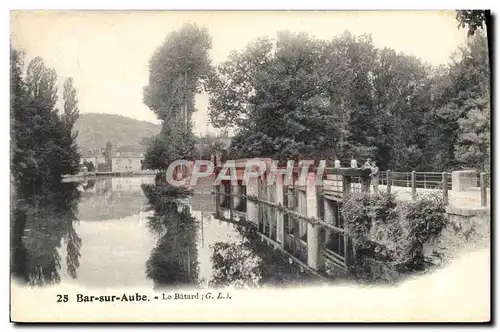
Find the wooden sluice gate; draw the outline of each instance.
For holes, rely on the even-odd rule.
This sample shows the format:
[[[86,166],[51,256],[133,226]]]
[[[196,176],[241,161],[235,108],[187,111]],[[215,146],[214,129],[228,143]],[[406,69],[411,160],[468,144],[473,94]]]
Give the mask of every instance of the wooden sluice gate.
[[[247,224],[257,229],[260,236],[272,245],[287,253],[295,260],[300,262],[320,275],[327,270],[334,273],[346,273],[352,261],[352,247],[343,220],[341,210],[343,197],[353,191],[370,191],[370,169],[327,168],[317,181],[317,169],[311,166],[307,171],[306,181],[299,182],[302,168],[294,167],[288,183],[284,183],[285,174],[270,173],[269,167],[260,176],[250,177],[247,182],[243,180],[244,166],[236,165],[236,181],[224,180],[214,186],[216,214],[222,216],[228,209],[230,218],[244,219]],[[274,183],[268,184],[269,176],[274,176]],[[216,170],[216,176],[221,170],[220,166]]]

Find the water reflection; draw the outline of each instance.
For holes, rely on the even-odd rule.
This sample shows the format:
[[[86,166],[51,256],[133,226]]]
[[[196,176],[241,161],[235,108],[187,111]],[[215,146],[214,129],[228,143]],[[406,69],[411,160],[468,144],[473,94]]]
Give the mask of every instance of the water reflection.
[[[256,229],[251,228],[244,220],[227,218],[223,215],[208,214],[203,211],[192,210],[193,206],[206,206],[206,196],[190,196],[177,189],[154,186],[142,186],[154,215],[149,217],[148,227],[158,240],[146,264],[147,276],[152,279],[157,288],[182,286],[213,287],[259,287],[265,285],[281,286],[309,282],[313,279],[302,269],[289,261],[288,257],[262,240]],[[210,205],[213,205],[213,198],[209,196]]]
[[[76,278],[79,265],[82,241],[75,230],[74,223],[77,219],[79,192],[75,183],[62,183],[56,192],[45,191],[41,194],[17,200],[14,204],[11,222],[11,272],[14,278],[30,285],[38,286],[55,283],[61,280],[60,270],[61,266],[61,249],[65,249],[66,255],[65,261],[68,274],[72,278]]]
[[[275,247],[269,244],[262,238],[256,229],[251,228],[243,221],[234,226],[239,235],[239,242],[216,242],[212,247],[213,253],[211,259],[213,266],[213,274],[211,279],[209,285],[213,287],[229,287],[245,288],[267,286],[282,287],[294,285],[306,284],[315,280],[315,277],[310,275],[300,267],[295,264],[284,254]],[[235,222],[230,220],[223,218],[227,222]]]
[[[191,214],[189,206],[178,203],[178,199],[188,194],[180,191],[171,192],[161,190],[162,187],[150,185],[143,185],[143,190],[149,201],[153,215],[148,218],[147,226],[157,238],[157,243],[146,263],[146,276],[154,281],[155,288],[160,288],[168,286],[192,286],[198,284],[198,275],[199,269],[198,264],[197,233],[199,223]]]
[[[105,178],[91,179],[81,184],[81,188],[82,192],[79,211],[79,219],[88,221],[96,221],[120,219],[140,213],[145,200],[141,186],[144,183],[151,183],[154,178],[140,177],[132,177],[128,178]]]
[[[176,188],[155,185],[153,177],[136,178],[100,178],[78,182],[64,182],[54,191],[45,190],[43,194],[16,201],[12,211],[11,244],[11,272],[14,277],[26,284],[37,286],[58,283],[74,282],[87,287],[151,287],[155,288],[178,287],[259,287],[265,285],[292,285],[311,281],[312,278],[278,249],[261,240],[261,235],[244,220],[242,212],[216,214],[214,197],[210,195],[193,195]],[[276,218],[276,211],[269,211],[269,218]]]

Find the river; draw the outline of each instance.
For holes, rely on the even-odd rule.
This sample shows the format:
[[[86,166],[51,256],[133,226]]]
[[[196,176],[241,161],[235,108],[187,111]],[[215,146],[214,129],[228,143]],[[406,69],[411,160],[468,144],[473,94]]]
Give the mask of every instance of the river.
[[[124,287],[149,287],[154,289],[177,287],[217,287],[221,286],[254,287],[269,285],[288,286],[313,282],[315,278],[283,254],[261,241],[257,233],[230,219],[215,217],[215,199],[209,194],[196,194],[183,197],[165,192],[155,184],[152,175],[143,177],[101,178],[91,179],[80,182],[63,182],[58,192],[48,192],[41,196],[19,201],[13,213],[11,256],[11,274],[25,284],[36,286],[51,284],[76,284],[80,286],[95,288]]]

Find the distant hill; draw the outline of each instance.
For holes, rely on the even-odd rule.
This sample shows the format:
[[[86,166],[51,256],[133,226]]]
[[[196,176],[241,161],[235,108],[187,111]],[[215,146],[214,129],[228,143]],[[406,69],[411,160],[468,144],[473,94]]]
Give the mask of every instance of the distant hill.
[[[98,113],[89,113],[85,114],[81,114],[75,124],[74,129],[78,131],[78,135],[77,140],[80,147],[92,149],[104,148],[108,139],[112,144],[114,148],[122,145],[136,145],[140,144],[141,139],[156,135],[160,130],[160,125],[156,125],[150,122],[137,120],[119,115]]]

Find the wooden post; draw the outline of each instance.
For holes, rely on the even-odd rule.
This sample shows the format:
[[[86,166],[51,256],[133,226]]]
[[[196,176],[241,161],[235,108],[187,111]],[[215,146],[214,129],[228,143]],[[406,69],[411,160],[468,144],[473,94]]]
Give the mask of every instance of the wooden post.
[[[323,199],[324,209],[324,219],[325,223],[331,224],[336,226],[337,225],[336,221],[336,217],[335,212],[333,208],[333,202],[328,199]]]
[[[442,174],[442,183],[443,197],[443,201],[445,205],[448,205],[449,201],[448,196],[447,176],[447,174],[448,173],[444,172]]]
[[[284,226],[284,213],[278,209],[276,209],[277,221],[276,223],[277,227],[277,242],[283,246],[285,241]],[[276,203],[280,205],[284,205],[284,194],[283,175],[277,175],[275,181]]]
[[[343,194],[345,196],[349,194],[351,190],[350,185],[350,177],[346,176],[342,176]]]
[[[247,184],[246,189],[246,196],[247,194],[246,203],[246,220],[255,224],[256,225],[258,225],[259,215],[259,209],[258,204],[252,201],[248,200],[248,196],[257,196],[258,194],[258,186],[257,179],[255,178],[250,178]]]
[[[233,189],[234,189],[232,185],[229,183],[228,182],[229,192],[230,194],[229,199],[230,217],[231,220],[233,220],[234,201],[234,197],[232,196],[234,192]]]
[[[387,193],[390,194],[391,192],[391,185],[392,187],[391,180],[392,180],[391,177],[391,171],[389,170],[386,171],[387,187]]]
[[[320,237],[321,229],[319,225],[314,225],[310,223],[307,223],[307,262],[308,266],[317,271],[322,269],[321,266],[321,248]],[[309,173],[307,182],[306,191],[303,197],[305,208],[300,214],[310,217],[318,218],[319,217],[317,205],[319,205],[318,198],[318,191],[317,193],[318,186],[315,185],[314,180],[309,180],[314,178],[314,173],[311,178]]]
[[[240,199],[242,199],[238,196],[232,196],[233,200],[232,201],[232,207],[235,211],[240,203]],[[240,195],[241,192],[239,184],[235,185],[236,186],[231,185],[232,191],[232,193],[236,195]]]
[[[486,173],[482,172],[481,174],[480,172],[480,181],[481,199],[481,206],[487,206],[487,192],[486,177]]]
[[[221,216],[220,209],[221,209],[220,196],[220,185],[214,185],[215,202],[216,212],[216,216],[219,217]]]
[[[370,176],[368,179],[362,177],[360,178],[361,184],[361,191],[364,193],[370,193],[371,180]]]
[[[411,173],[411,192],[412,200],[416,200],[416,171],[413,170]]]
[[[323,192],[323,187],[319,185],[316,185],[316,198],[317,206],[316,204],[317,212],[317,217],[321,219],[323,216],[324,218],[324,206],[323,199],[324,201]]]

